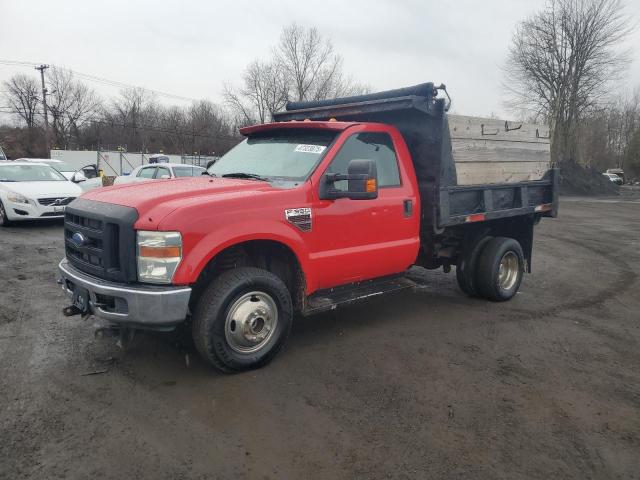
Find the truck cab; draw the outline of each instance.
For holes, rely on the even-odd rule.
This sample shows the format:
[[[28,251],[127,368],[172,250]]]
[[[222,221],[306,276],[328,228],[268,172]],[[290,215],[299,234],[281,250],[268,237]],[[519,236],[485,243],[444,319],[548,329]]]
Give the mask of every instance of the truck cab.
[[[66,258],[59,264],[61,286],[73,301],[64,313],[98,316],[122,329],[171,329],[185,322],[190,326],[198,352],[208,363],[224,371],[238,371],[265,365],[276,355],[287,339],[295,314],[307,315],[343,304],[416,285],[406,273],[412,265],[449,270],[454,266],[461,289],[469,295],[499,301],[512,299],[531,264],[533,225],[543,216],[554,216],[557,211],[557,182],[552,168],[541,178],[506,184],[457,185],[445,107],[432,83],[413,88],[324,103],[296,105],[276,116],[276,122],[240,129],[246,139],[210,167],[203,177],[178,179],[159,185],[151,183],[111,187],[89,192],[67,207],[65,226]]]

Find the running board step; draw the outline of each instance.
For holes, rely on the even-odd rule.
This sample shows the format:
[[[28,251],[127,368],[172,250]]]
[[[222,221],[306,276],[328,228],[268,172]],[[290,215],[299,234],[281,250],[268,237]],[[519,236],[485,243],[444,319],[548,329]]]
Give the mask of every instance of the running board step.
[[[335,309],[340,306],[385,294],[415,287],[417,283],[403,275],[389,277],[361,282],[319,291],[310,296],[307,300],[306,308],[303,312],[304,316]]]

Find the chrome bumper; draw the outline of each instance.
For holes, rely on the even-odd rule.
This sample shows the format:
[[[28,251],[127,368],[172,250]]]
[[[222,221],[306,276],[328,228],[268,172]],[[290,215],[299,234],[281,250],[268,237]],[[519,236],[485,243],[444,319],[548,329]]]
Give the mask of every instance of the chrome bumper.
[[[62,289],[72,299],[76,288],[85,289],[89,295],[89,307],[92,314],[114,323],[151,328],[169,327],[184,321],[188,313],[188,306],[191,293],[191,287],[157,286],[128,286],[102,280],[86,274],[73,267],[66,258],[60,262],[59,267]]]

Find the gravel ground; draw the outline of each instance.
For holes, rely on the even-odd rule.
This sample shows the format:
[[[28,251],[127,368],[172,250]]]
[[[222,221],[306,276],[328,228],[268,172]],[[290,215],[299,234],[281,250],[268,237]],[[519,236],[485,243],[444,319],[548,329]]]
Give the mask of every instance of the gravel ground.
[[[205,479],[212,478],[411,478],[577,478],[640,478],[640,202],[629,196],[615,200],[563,199],[559,220],[545,220],[537,227],[532,275],[526,277],[519,296],[503,305],[465,298],[456,288],[454,275],[428,271],[427,286],[315,317],[298,319],[288,345],[268,368],[228,377],[206,368],[189,347],[181,346],[176,335],[139,335],[125,353],[110,338],[94,339],[95,321],[61,316],[65,300],[56,283],[56,264],[63,252],[61,223],[20,225],[0,230],[0,479],[104,478]]]

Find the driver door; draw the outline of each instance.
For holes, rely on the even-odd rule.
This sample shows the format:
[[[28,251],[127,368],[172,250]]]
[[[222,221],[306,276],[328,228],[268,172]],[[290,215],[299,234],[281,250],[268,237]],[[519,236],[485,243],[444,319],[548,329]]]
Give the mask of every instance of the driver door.
[[[317,200],[313,209],[313,231],[310,258],[318,274],[318,287],[321,289],[402,272],[414,263],[419,249],[419,220],[414,212],[417,199],[408,179],[402,172],[396,154],[397,149],[389,133],[382,131],[361,131],[348,137],[323,173],[347,173],[348,163],[354,159],[370,159],[376,162],[378,181],[378,198],[369,200],[354,200],[347,198],[332,200]],[[335,182],[336,189],[347,190],[347,181]],[[413,206],[408,212],[407,205]]]

